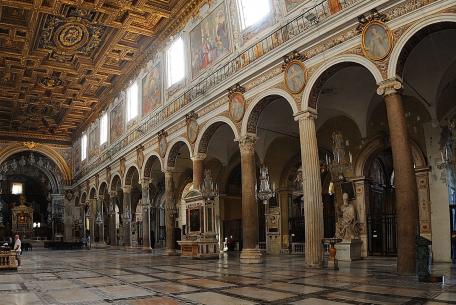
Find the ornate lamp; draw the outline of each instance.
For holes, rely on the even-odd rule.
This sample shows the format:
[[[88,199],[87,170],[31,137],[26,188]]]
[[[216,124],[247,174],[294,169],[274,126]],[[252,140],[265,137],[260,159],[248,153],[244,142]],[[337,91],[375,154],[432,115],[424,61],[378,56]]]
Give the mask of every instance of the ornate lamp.
[[[259,189],[256,187],[256,198],[260,200],[266,205],[271,198],[275,197],[275,189],[274,184],[272,189],[271,191],[270,184],[270,179],[268,171],[268,168],[264,165],[263,164],[260,168],[260,178]]]
[[[215,182],[215,185],[211,176],[211,172],[209,169],[205,169],[205,174],[202,185],[201,184],[201,189],[200,191],[203,198],[208,202],[212,201],[219,195],[218,188],[217,184]]]
[[[330,171],[331,175],[333,181],[344,181],[346,173],[352,170],[352,157],[351,152],[348,151],[347,148],[349,144],[348,140],[344,142],[343,134],[339,131],[334,131],[332,135],[332,147],[334,159],[332,159],[326,155],[326,163]]]
[[[97,225],[99,225],[103,224],[103,221],[100,211],[97,211],[96,218],[96,220],[95,221]]]

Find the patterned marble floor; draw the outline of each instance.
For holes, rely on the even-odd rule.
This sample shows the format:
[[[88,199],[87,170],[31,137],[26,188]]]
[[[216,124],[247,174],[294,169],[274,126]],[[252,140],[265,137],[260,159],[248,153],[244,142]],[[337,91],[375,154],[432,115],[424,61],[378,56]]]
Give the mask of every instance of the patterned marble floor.
[[[201,261],[175,257],[163,257],[160,252],[150,254],[134,250],[93,250],[57,251],[37,250],[25,253],[23,257],[23,268],[18,271],[0,271],[0,305],[51,304],[92,304],[181,305],[186,304],[224,305],[283,304],[303,305],[322,304],[332,305],[355,304],[427,304],[431,305],[444,304],[456,304],[456,266],[448,264],[434,265],[434,272],[445,275],[445,282],[441,284],[418,283],[414,277],[404,277],[394,274],[395,260],[374,258],[351,263],[341,263],[340,271],[329,271],[305,268],[303,257],[297,256],[268,257],[263,265],[240,265],[237,255],[222,257],[218,260]]]

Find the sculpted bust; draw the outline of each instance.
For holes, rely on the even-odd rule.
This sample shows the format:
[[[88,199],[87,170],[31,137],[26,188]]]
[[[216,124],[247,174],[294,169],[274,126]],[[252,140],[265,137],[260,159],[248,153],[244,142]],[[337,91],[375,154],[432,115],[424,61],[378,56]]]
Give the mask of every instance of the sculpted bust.
[[[357,217],[356,211],[353,205],[350,204],[348,198],[348,194],[344,192],[343,197],[343,205],[341,208],[341,216],[338,220],[336,224],[336,238],[339,238],[345,240],[359,239],[359,223]]]

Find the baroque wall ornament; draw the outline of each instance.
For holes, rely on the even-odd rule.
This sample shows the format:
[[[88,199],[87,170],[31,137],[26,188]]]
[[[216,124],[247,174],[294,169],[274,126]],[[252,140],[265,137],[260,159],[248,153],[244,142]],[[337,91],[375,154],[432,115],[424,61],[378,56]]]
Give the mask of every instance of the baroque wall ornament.
[[[196,119],[198,118],[197,114],[193,111],[190,112],[190,113],[186,115],[186,122],[187,136],[191,144],[195,143],[196,139],[197,139],[198,135],[199,126]]]
[[[228,93],[229,103],[229,112],[230,116],[235,123],[237,123],[241,121],[244,115],[246,106],[245,99],[243,93],[245,93],[246,89],[238,84],[237,84],[232,87],[232,88],[228,89],[229,95]]]
[[[165,157],[168,144],[166,139],[167,133],[166,131],[162,130],[158,133],[159,145],[159,153],[162,158],[164,158]]]
[[[284,82],[286,87],[288,91],[294,94],[299,94],[303,89],[305,85],[306,75],[306,70],[303,61],[306,58],[299,53],[299,52],[295,51],[289,55],[284,57],[284,64],[282,65],[282,69],[284,72]]]
[[[386,24],[386,15],[378,13],[374,8],[369,16],[362,15],[358,17],[359,23],[358,30],[362,32],[362,51],[366,57],[373,61],[379,61],[385,59],[390,53],[393,47],[393,37],[392,33]]]

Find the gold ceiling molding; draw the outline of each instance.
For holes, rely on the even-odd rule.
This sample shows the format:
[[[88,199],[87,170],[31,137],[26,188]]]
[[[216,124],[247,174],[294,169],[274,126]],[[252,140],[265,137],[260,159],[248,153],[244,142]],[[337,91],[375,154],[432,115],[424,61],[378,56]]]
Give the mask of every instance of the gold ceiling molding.
[[[116,95],[124,82],[131,79],[133,71],[144,63],[144,50],[149,50],[155,45],[163,30],[175,25],[175,17],[182,21],[182,14],[188,14],[188,9],[201,1],[150,0],[146,1],[120,0],[98,0],[93,2],[68,0],[50,1],[38,1],[32,7],[27,1],[9,0],[0,4],[0,83],[0,138],[10,138],[16,136],[25,140],[42,141],[63,144],[71,143],[81,126],[96,119],[100,110],[113,100],[112,96]]]

